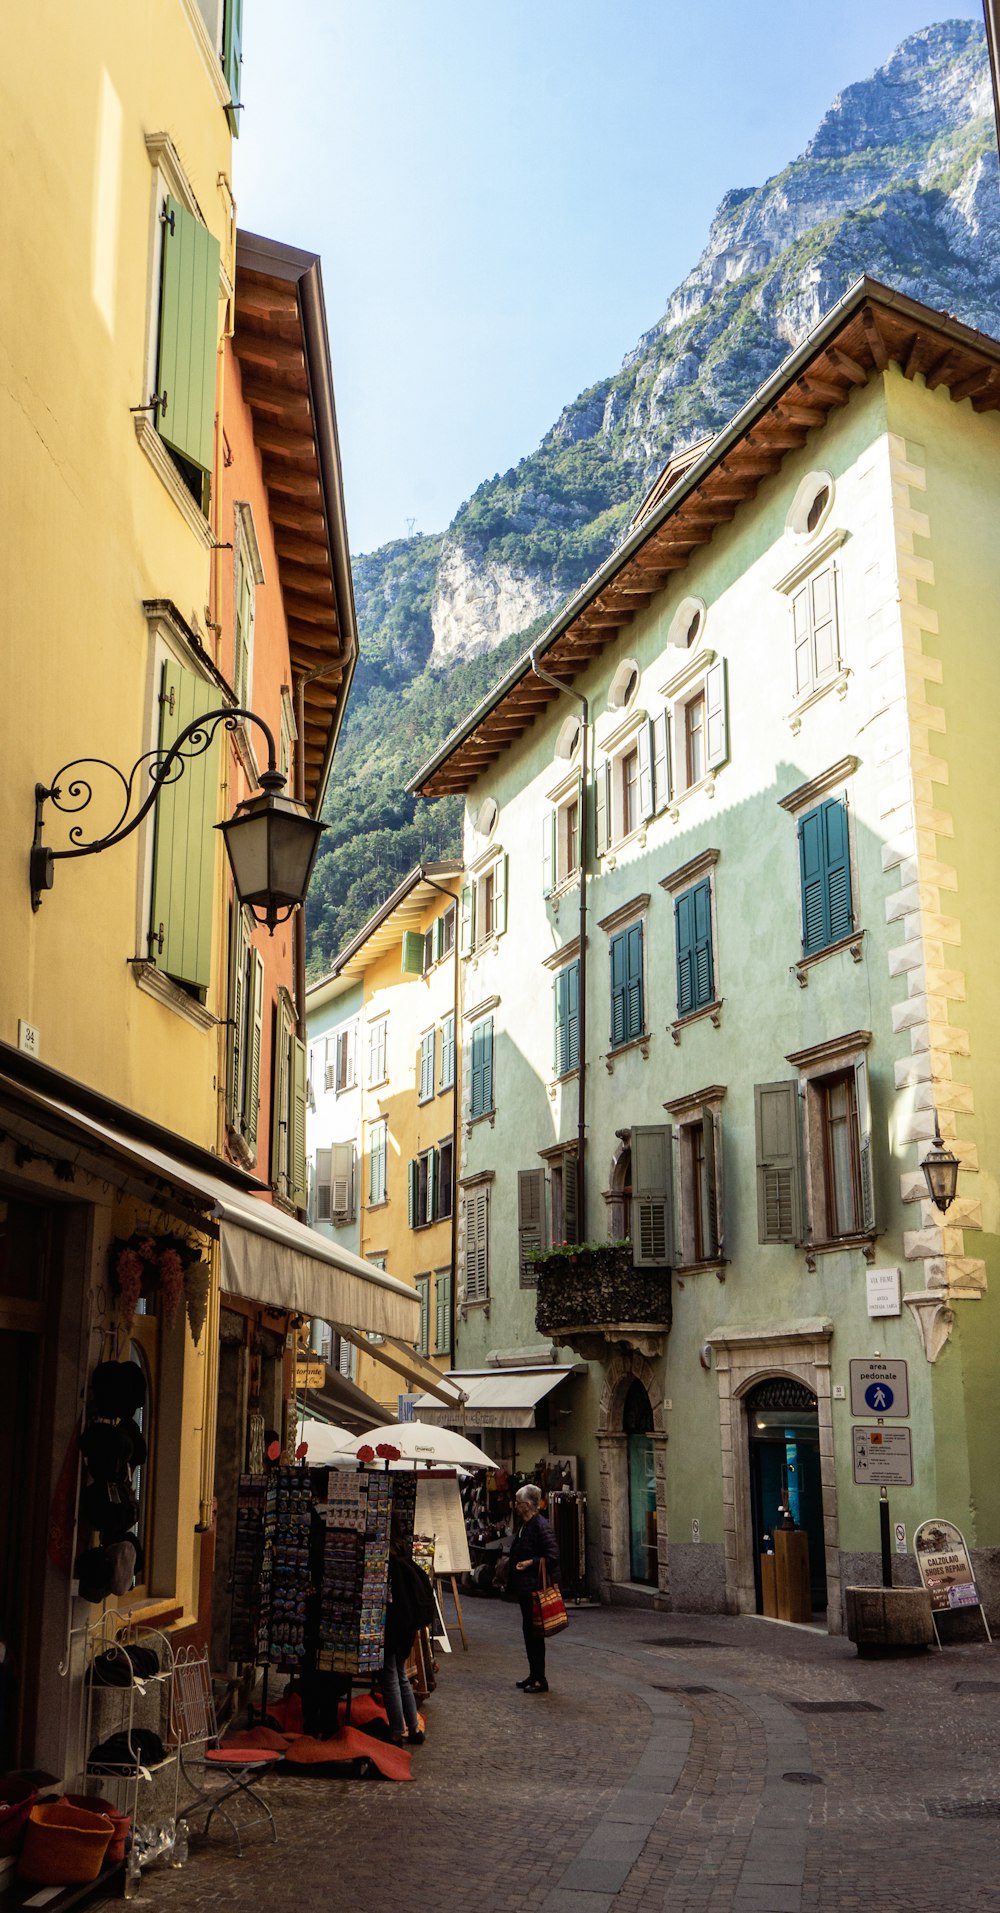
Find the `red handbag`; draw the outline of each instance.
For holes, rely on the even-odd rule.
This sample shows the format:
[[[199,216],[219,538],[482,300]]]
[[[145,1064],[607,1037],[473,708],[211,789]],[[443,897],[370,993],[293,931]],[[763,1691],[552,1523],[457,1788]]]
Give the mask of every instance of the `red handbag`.
[[[555,1634],[568,1627],[568,1615],[562,1595],[558,1585],[548,1583],[546,1565],[543,1559],[540,1563],[540,1588],[533,1596],[533,1615],[535,1628],[546,1636]]]

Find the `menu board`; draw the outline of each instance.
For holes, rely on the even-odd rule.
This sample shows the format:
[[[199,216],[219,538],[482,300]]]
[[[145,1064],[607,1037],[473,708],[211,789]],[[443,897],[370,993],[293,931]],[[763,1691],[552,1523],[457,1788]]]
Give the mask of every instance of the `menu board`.
[[[466,1528],[457,1476],[421,1475],[417,1479],[415,1530],[422,1535],[435,1535],[434,1569],[435,1575],[450,1575],[470,1571],[471,1565]]]

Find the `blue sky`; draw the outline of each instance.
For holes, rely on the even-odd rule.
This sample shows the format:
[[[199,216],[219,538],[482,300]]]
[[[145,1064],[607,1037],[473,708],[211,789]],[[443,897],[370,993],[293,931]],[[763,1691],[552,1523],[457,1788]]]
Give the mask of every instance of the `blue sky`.
[[[706,0],[317,0],[248,0],[244,20],[243,132],[238,144],[235,180],[241,226],[321,253],[323,265],[352,550],[363,551],[415,530],[441,530],[477,484],[532,450],[564,405],[595,380],[614,371],[701,251],[712,214],[727,187],[758,184],[802,149],[837,90],[871,72],[903,37],[937,18],[982,16],[978,4],[937,5],[931,0]]]

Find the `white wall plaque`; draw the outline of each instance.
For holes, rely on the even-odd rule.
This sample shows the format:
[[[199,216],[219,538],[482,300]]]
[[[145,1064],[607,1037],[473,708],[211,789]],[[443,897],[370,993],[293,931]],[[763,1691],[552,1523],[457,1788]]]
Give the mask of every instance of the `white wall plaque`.
[[[900,1290],[900,1272],[898,1267],[886,1268],[871,1267],[866,1270],[867,1286],[867,1311],[870,1318],[897,1316],[901,1313]]]

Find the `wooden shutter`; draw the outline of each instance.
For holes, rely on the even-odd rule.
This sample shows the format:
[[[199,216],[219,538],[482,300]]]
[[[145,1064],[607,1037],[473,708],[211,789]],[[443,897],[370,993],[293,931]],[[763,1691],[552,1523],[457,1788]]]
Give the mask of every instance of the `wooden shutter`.
[[[626,1039],[627,995],[627,970],[626,933],[620,932],[611,938],[610,948],[611,996],[611,1016],[610,1039],[612,1048],[620,1046]]]
[[[812,633],[812,648],[814,680],[818,685],[836,671],[839,661],[834,567],[830,566],[815,575],[809,584]]]
[[[233,137],[239,137],[241,89],[242,35],[243,0],[225,0],[222,62],[224,74],[233,104],[226,108],[227,117]]]
[[[280,1004],[276,1004],[274,1011],[274,1039],[272,1049],[272,1097],[270,1143],[270,1169],[272,1186],[282,1195],[288,1195],[288,1129],[287,1102],[288,1064],[287,1060],[288,1034]]]
[[[555,1034],[555,1074],[561,1076],[579,1064],[579,962],[575,961],[555,976],[554,983]]]
[[[436,1353],[446,1354],[450,1351],[452,1310],[451,1306],[452,1284],[451,1269],[437,1271],[436,1280]]]
[[[493,1108],[493,1028],[492,1019],[488,1019],[474,1028],[472,1038],[471,1079],[471,1115],[476,1118]]]
[[[219,743],[217,734],[207,751],[187,759],[181,777],[165,785],[156,805],[149,952],[157,967],[205,997],[212,976],[212,936],[219,773]],[[218,705],[218,690],[169,659],[164,663],[161,682],[159,749],[166,751],[191,721]]]
[[[206,473],[212,472],[213,456],[217,352],[220,248],[218,240],[172,196],[168,196],[164,210],[159,335],[158,344],[156,425],[160,435],[171,449]]]
[[[426,1218],[429,1224],[437,1219],[438,1211],[438,1152],[432,1149],[427,1152],[426,1161]]]
[[[439,962],[444,954],[444,914],[435,919],[432,927],[433,935],[433,962]]]
[[[859,1157],[861,1225],[865,1231],[874,1231],[876,1227],[876,1215],[871,1117],[867,1060],[863,1055],[854,1063],[855,1099],[859,1138]]]
[[[706,673],[705,688],[706,761],[709,771],[717,768],[727,760],[729,753],[726,690],[726,661],[722,659],[713,664]]]
[[[418,1347],[418,1352],[426,1357],[429,1351],[430,1280],[429,1276],[416,1278],[416,1286],[420,1300],[420,1327]]]
[[[249,700],[254,604],[254,583],[245,551],[237,533],[237,563],[236,618],[234,668],[234,688],[238,705],[246,706]]]
[[[556,810],[549,810],[542,816],[542,882],[543,896],[549,896],[556,886],[556,848],[557,814]]]
[[[349,1219],[353,1213],[354,1144],[350,1142],[334,1144],[331,1154],[331,1185],[330,1206],[332,1216],[341,1219]]]
[[[418,1222],[418,1203],[419,1171],[417,1159],[412,1159],[408,1162],[407,1170],[408,1226],[412,1229],[416,1227]]]
[[[258,1137],[263,1014],[264,1006],[264,962],[257,949],[250,949],[248,992],[248,1033],[243,1121],[245,1140],[256,1155]]]
[[[442,1090],[451,1087],[454,1082],[455,1058],[455,1032],[454,1015],[449,1015],[443,1022],[441,1028],[441,1049],[440,1082],[439,1086]]]
[[[656,812],[663,810],[670,800],[672,794],[670,732],[669,715],[665,709],[652,722],[653,801]]]
[[[625,933],[626,947],[626,1041],[637,1039],[644,1031],[643,946],[643,927],[641,922],[629,926]]]
[[[488,1188],[469,1191],[466,1198],[466,1231],[465,1296],[468,1302],[487,1301],[489,1296],[489,1243],[488,1239],[489,1209]]]
[[[402,945],[402,959],[401,968],[403,974],[411,974],[422,975],[424,970],[424,938],[422,932],[408,931],[403,934]]]
[[[422,1103],[433,1097],[434,1090],[435,1033],[432,1029],[421,1037],[419,1056],[419,1083],[418,1098]]]
[[[604,763],[595,767],[594,780],[595,810],[595,852],[598,857],[606,854],[609,846],[610,788],[610,764]]]
[[[243,1122],[246,1076],[247,1020],[247,977],[249,945],[242,908],[234,897],[231,913],[228,1002],[230,1025],[228,1035],[227,1100],[227,1121],[232,1130],[239,1132]]]
[[[568,1153],[563,1157],[562,1176],[563,1227],[564,1240],[568,1243],[575,1243],[580,1240],[579,1217],[579,1201],[578,1165],[576,1153]]]
[[[462,887],[460,894],[460,954],[464,957],[471,956],[474,944],[475,893],[473,884],[466,882]]]
[[[647,720],[640,729],[637,736],[638,768],[638,806],[640,819],[646,821],[653,816],[654,808],[653,763],[653,741],[651,720]]]
[[[545,1248],[546,1236],[545,1219],[545,1171],[541,1168],[519,1171],[517,1187],[518,1209],[518,1242],[520,1287],[534,1287],[538,1283],[535,1269],[527,1260],[528,1251]]]
[[[483,1109],[488,1112],[493,1109],[494,1103],[493,1078],[493,1021],[490,1017],[482,1026],[482,1045]]]
[[[307,1081],[307,1057],[305,1043],[294,1037],[292,1047],[292,1096],[291,1119],[290,1198],[296,1207],[304,1208],[307,1203],[308,1189],[306,1143]]]
[[[494,933],[498,935],[506,931],[507,925],[507,891],[508,859],[505,853],[497,860],[494,877]]]
[[[790,1079],[774,1083],[754,1085],[757,1174],[758,1237],[761,1244],[796,1243],[803,1239],[803,1221],[799,1089],[797,1080]]]
[[[668,1267],[672,1260],[672,1134],[670,1125],[632,1126],[631,1139],[632,1169],[632,1233],[633,1263],[635,1267]]]
[[[373,1205],[383,1202],[386,1197],[386,1124],[384,1119],[371,1126],[369,1133],[369,1202]]]
[[[723,1254],[722,1219],[714,1114],[711,1110],[705,1110],[702,1116],[702,1147],[705,1185],[703,1193],[702,1219],[705,1253],[709,1255]]]
[[[714,965],[712,939],[711,879],[705,878],[695,886],[691,894],[692,900],[694,949],[693,960],[696,1008],[703,1008],[715,1000]]]
[[[332,1214],[332,1166],[333,1150],[329,1148],[317,1149],[315,1161],[315,1218],[317,1222],[330,1222]]]
[[[846,803],[837,799],[829,799],[822,805],[829,936],[833,942],[850,935],[854,926],[850,864],[848,815]]]
[[[689,891],[684,893],[675,900],[676,977],[677,983],[677,1017],[682,1018],[691,1013],[695,1006],[694,912],[693,907],[693,893]]]
[[[826,800],[799,819],[800,868],[803,954],[811,954],[851,934],[854,926],[847,807],[843,801],[835,798]]]
[[[793,637],[796,695],[802,696],[812,688],[812,645],[808,585],[804,585],[792,598]]]

